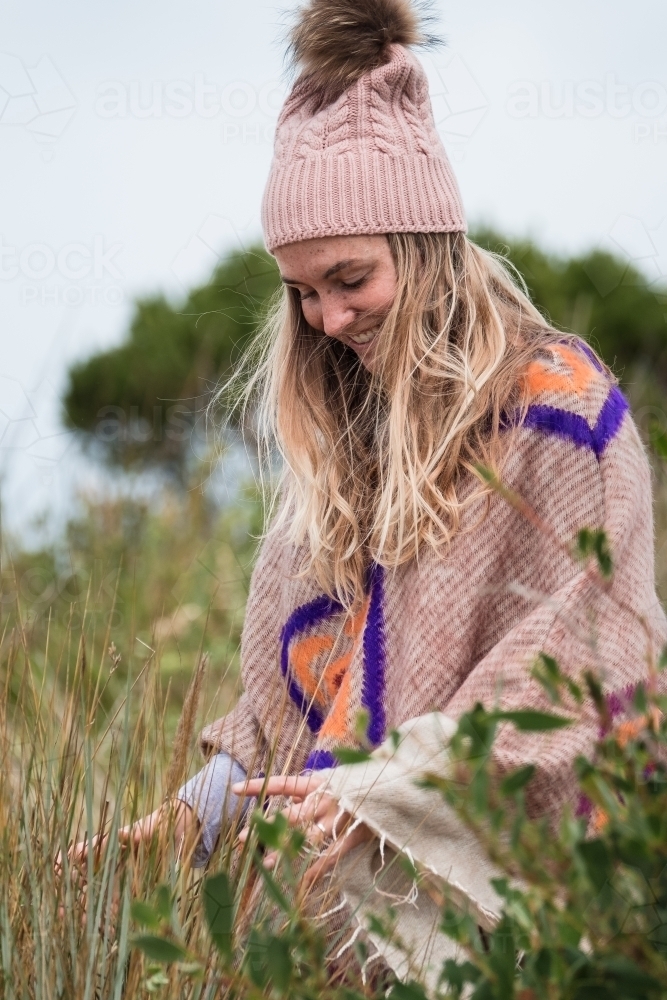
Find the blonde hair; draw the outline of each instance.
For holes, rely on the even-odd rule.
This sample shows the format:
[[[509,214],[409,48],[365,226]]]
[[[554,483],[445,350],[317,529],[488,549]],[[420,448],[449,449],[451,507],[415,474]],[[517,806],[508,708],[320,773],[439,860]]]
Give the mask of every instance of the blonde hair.
[[[503,462],[503,417],[522,405],[522,373],[535,350],[555,335],[503,259],[473,244],[463,233],[446,234],[390,234],[388,238],[397,270],[397,294],[377,333],[382,356],[375,374],[368,373],[352,350],[306,324],[296,289],[283,289],[245,362],[243,405],[255,424],[264,460],[278,450],[283,459],[279,493],[281,501],[270,528],[304,550],[301,572],[315,577],[325,593],[352,607],[362,599],[370,561],[394,568],[416,557],[423,545],[444,550],[460,527],[462,511],[488,489],[478,477],[462,491],[463,474],[481,464],[497,470]]]

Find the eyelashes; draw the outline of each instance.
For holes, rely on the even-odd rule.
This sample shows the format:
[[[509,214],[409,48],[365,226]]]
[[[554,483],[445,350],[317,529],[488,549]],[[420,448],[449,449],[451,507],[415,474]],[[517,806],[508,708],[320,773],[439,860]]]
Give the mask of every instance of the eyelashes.
[[[353,282],[340,282],[342,288],[349,290],[355,290],[361,288],[366,283],[368,275],[367,277],[366,275]],[[303,302],[309,299],[316,294],[314,291],[306,294],[300,294],[300,301]]]

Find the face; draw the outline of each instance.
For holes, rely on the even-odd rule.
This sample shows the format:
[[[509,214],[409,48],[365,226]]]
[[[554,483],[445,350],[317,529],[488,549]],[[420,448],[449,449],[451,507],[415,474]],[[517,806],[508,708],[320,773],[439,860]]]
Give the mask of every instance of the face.
[[[281,247],[274,251],[283,282],[298,291],[305,320],[311,327],[339,340],[356,352],[364,366],[372,372],[377,352],[377,332],[393,301],[397,285],[397,275],[388,240],[384,235],[356,235],[315,238]]]

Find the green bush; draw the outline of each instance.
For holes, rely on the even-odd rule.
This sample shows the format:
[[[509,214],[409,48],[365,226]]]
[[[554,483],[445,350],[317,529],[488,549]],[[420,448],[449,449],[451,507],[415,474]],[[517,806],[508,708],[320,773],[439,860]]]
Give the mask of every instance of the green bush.
[[[182,304],[174,305],[161,296],[138,300],[126,340],[117,347],[77,363],[71,367],[63,399],[63,424],[82,433],[84,440],[93,445],[106,460],[124,467],[160,465],[182,482],[191,463],[190,434],[196,421],[205,419],[204,411],[218,382],[228,376],[257,327],[258,319],[280,282],[275,262],[263,249],[257,248],[228,254],[206,284],[193,290]]]
[[[595,677],[586,677],[587,697],[594,699],[603,735],[591,760],[581,758],[576,762],[580,816],[565,813],[556,832],[545,819],[531,820],[525,814],[524,792],[533,775],[529,767],[501,779],[493,771],[489,752],[499,720],[480,706],[462,720],[452,749],[459,762],[452,783],[433,775],[430,780],[477,833],[490,856],[507,875],[494,884],[505,902],[503,916],[496,928],[484,937],[470,919],[462,920],[451,905],[444,908],[443,924],[468,952],[465,961],[447,963],[443,971],[443,994],[459,997],[468,983],[476,1000],[484,998],[570,998],[578,1000],[664,997],[667,993],[667,773],[661,761],[667,741],[666,699],[640,686],[628,694],[622,723],[612,718],[620,706],[614,699],[604,699]],[[553,661],[545,660],[537,672],[556,701],[560,701],[565,682]]]
[[[504,240],[499,234],[489,230],[481,230],[472,237],[481,245],[507,256],[526,282],[531,298],[557,328],[572,331],[589,340],[625,384],[636,378],[638,369],[649,369],[663,391],[667,386],[667,285],[651,284],[639,270],[624,260],[604,251],[594,251],[572,258],[547,253],[528,240]]]

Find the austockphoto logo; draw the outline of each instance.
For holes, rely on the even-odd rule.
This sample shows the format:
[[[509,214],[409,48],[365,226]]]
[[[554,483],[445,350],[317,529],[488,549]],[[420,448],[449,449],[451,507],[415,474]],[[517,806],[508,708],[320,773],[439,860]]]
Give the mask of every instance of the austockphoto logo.
[[[205,406],[209,401],[209,396],[195,399],[190,407],[180,402],[165,408],[159,405],[153,406],[153,417],[151,421],[140,415],[138,407],[132,404],[127,411],[121,407],[109,404],[98,410],[94,432],[96,439],[106,446],[123,446],[161,442],[169,442],[179,444],[192,443],[197,438],[207,439],[207,430],[205,418]]]
[[[268,120],[275,121],[285,96],[285,86],[277,81],[268,81],[257,86],[245,81],[234,81],[221,85],[206,80],[204,73],[196,73],[192,81],[108,81],[100,85],[95,104],[95,114],[104,119],[127,118],[147,119],[164,117],[177,119],[195,116],[206,119],[212,119],[218,116],[234,121],[245,119],[257,114]]]
[[[53,157],[55,145],[69,123],[76,110],[76,102],[66,82],[50,58],[44,55],[34,66],[28,66],[19,56],[0,52],[0,126],[24,127],[41,146],[43,158],[48,161]]]
[[[38,241],[19,248],[6,243],[0,234],[0,282],[21,281],[21,297],[24,305],[38,304],[80,306],[86,304],[119,305],[123,299],[123,290],[119,282],[123,277],[116,258],[122,250],[122,244],[109,242],[99,233],[89,243],[73,242],[56,247]]]
[[[506,107],[509,115],[516,119],[531,118],[569,119],[576,118],[594,119],[606,116],[615,119],[623,119],[635,116],[650,121],[654,121],[667,113],[667,86],[660,81],[644,81],[633,86],[618,80],[614,73],[608,73],[603,80],[565,81],[558,83],[551,81],[538,82],[525,80],[512,83],[509,88]]]

